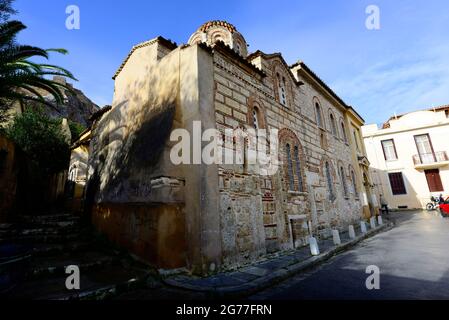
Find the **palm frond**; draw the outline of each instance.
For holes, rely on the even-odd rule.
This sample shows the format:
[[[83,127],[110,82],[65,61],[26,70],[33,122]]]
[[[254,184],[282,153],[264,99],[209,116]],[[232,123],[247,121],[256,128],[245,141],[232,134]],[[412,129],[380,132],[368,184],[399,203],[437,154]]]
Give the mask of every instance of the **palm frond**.
[[[9,61],[14,61],[22,59],[26,59],[37,56],[47,59],[49,58],[49,54],[46,50],[36,47],[32,46],[20,45],[12,45],[7,48],[0,53],[2,57],[2,62],[6,63]]]
[[[51,71],[45,71],[45,73],[46,75],[51,74],[56,74],[52,72],[54,72],[59,73],[57,74],[71,79],[77,81],[77,80],[70,71],[61,67],[53,65],[41,64],[40,63],[40,67],[43,69],[53,70]]]
[[[74,92],[72,87],[63,83],[47,79],[50,76],[59,76],[77,81],[72,73],[66,69],[55,65],[38,63],[29,60],[32,58],[39,57],[49,60],[50,53],[54,52],[62,54],[68,54],[67,50],[59,48],[43,49],[33,46],[16,44],[15,39],[18,33],[27,27],[19,21],[12,21],[4,23],[0,23],[0,100],[17,100],[22,104],[26,101],[34,101],[46,104],[54,108],[54,104],[45,99],[41,92],[46,92],[54,98],[54,102],[59,105],[64,103],[65,95],[66,91]]]
[[[21,31],[25,29],[26,29],[26,27],[22,22],[13,20],[14,21],[10,21],[0,24],[0,47],[4,46],[4,45],[12,43],[17,34]]]
[[[53,48],[45,50],[48,52],[55,52],[65,55],[69,53],[68,50],[61,48]]]

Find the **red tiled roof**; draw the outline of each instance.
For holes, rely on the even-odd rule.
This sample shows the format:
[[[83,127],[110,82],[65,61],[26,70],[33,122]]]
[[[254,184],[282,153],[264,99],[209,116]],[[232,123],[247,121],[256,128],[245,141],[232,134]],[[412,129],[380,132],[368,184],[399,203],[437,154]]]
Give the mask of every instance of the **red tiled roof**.
[[[209,21],[203,24],[198,30],[202,32],[206,32],[209,29],[213,27],[220,26],[225,28],[232,33],[238,32],[234,25],[231,24],[225,21],[217,20],[212,20],[214,21]]]

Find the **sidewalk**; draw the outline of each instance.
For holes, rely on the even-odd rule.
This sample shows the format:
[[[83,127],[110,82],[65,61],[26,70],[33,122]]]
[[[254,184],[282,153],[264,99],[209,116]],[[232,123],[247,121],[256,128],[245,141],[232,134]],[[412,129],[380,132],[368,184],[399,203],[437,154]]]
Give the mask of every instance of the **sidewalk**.
[[[356,239],[350,239],[348,232],[340,234],[342,245],[335,246],[332,239],[319,241],[320,255],[316,256],[311,255],[309,247],[304,247],[264,261],[255,263],[251,265],[235,271],[223,273],[206,278],[202,278],[193,276],[179,275],[167,278],[164,281],[167,285],[186,290],[205,293],[212,298],[216,297],[225,298],[241,298],[252,294],[267,288],[305,270],[313,267],[329,259],[339,253],[346,251],[360,242],[380,232],[389,230],[393,227],[393,223],[384,220],[384,224],[368,231],[366,234],[361,234],[360,225],[356,230]]]

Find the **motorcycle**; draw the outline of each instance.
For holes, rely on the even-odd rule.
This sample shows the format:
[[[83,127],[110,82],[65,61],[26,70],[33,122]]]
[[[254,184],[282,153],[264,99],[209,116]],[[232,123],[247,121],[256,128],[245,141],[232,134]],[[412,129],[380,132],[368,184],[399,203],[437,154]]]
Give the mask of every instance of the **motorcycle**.
[[[428,211],[432,211],[437,210],[440,206],[440,199],[436,198],[432,196],[430,200],[432,201],[426,205],[426,210]]]

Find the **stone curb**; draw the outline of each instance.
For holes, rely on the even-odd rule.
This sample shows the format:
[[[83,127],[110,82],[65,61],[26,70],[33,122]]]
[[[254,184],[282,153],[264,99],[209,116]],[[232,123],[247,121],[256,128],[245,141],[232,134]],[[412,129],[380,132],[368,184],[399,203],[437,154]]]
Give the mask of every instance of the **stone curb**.
[[[212,298],[243,298],[247,296],[263,290],[287,279],[299,273],[311,268],[332,258],[332,257],[350,249],[362,241],[367,239],[383,231],[391,230],[395,225],[391,222],[384,222],[384,224],[374,229],[369,230],[366,234],[360,235],[354,239],[341,245],[337,246],[326,252],[303,261],[296,263],[284,268],[275,271],[266,276],[258,278],[254,280],[241,285],[229,287],[219,288],[200,286],[183,283],[169,278],[163,280],[166,285],[190,291],[194,291],[208,294]]]

